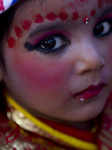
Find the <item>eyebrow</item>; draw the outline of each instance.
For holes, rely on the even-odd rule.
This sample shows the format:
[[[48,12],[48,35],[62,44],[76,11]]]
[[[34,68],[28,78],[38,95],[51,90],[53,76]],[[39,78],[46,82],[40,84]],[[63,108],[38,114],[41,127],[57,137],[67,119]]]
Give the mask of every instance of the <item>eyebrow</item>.
[[[100,18],[110,12],[112,12],[112,4],[111,6],[107,6],[109,7],[103,9],[99,18]]]
[[[69,23],[65,22],[60,22],[62,21],[58,22],[60,21],[53,23],[41,24],[35,29],[30,32],[29,37],[30,38],[35,35],[42,32],[51,30],[56,29],[62,28],[66,23],[66,25]]]

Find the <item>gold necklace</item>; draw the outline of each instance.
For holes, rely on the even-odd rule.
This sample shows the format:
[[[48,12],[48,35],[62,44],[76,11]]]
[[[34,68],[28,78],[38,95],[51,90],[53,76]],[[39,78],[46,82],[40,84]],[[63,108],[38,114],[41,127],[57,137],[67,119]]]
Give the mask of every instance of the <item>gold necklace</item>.
[[[19,105],[8,95],[6,93],[6,98],[10,111],[7,112],[7,117],[8,115],[9,120],[11,120],[16,123],[22,128],[29,131],[37,133],[42,136],[46,137],[61,144],[63,143],[64,144],[67,146],[74,147],[79,149],[94,150],[98,150],[97,146],[95,144],[87,142],[81,140],[68,135],[59,131],[54,129],[41,121],[32,115]]]

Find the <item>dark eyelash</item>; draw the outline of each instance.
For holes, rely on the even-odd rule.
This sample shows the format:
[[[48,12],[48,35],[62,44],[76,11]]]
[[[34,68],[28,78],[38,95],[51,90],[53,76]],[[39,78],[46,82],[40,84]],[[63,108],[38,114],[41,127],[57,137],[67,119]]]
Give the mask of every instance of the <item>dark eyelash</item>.
[[[34,45],[28,42],[27,41],[24,45],[25,49],[26,47],[28,51],[33,51],[34,50],[36,45],[38,46],[38,44]]]
[[[26,42],[24,46],[25,46],[25,49],[26,47],[28,51],[39,50],[37,51],[41,52],[45,54],[54,53],[58,51],[59,49],[60,51],[68,44],[66,44],[62,46],[58,49],[56,49],[50,50],[48,49],[44,50],[46,49],[41,49],[37,48],[39,49],[36,48],[38,44],[34,45],[28,42]],[[40,44],[39,43],[39,45],[40,45]]]
[[[110,31],[110,33],[111,35],[112,31],[112,19],[110,18],[106,18],[102,20],[95,25],[95,26],[96,27],[104,22],[109,22],[111,26],[111,28],[109,32],[105,33],[107,34],[102,35],[103,36],[105,36],[109,34]],[[102,36],[101,35],[96,35],[95,32],[94,33],[95,37],[101,37]],[[95,29],[94,27],[94,31],[95,31]]]
[[[112,18],[106,18],[102,20],[98,23],[97,24],[97,25],[102,23],[105,22],[110,22],[108,23],[112,24]]]
[[[28,42],[25,43],[24,47],[27,48],[28,51],[31,51],[36,50],[40,52],[42,52],[46,54],[50,53],[54,53],[58,51],[59,49],[61,51],[67,44],[62,45],[60,48],[54,49],[52,50],[50,49],[51,50],[47,49],[40,48],[40,47],[44,41],[48,40],[50,38],[59,37],[66,42],[70,44],[70,41],[64,36],[60,34],[55,34],[50,36],[49,36],[46,38],[45,38],[39,42],[34,45]]]

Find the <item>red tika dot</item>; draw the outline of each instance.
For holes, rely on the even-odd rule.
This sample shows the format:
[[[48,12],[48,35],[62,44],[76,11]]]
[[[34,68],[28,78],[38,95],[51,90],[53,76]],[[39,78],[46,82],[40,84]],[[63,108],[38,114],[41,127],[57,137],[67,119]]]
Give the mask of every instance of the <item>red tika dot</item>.
[[[34,18],[35,23],[42,23],[44,20],[42,16],[38,14],[38,16],[37,14]]]
[[[64,21],[65,20],[69,17],[68,16],[66,12],[60,12],[59,14],[59,18]]]
[[[17,27],[14,28],[14,30],[16,34],[16,36],[20,38],[21,37],[23,36],[22,29],[17,26]]]
[[[25,30],[29,30],[31,26],[31,21],[27,20],[28,21],[24,21],[22,24],[22,28]]]
[[[55,21],[57,18],[57,16],[52,12],[53,13],[49,13],[46,17],[47,19],[51,21]]]
[[[79,18],[79,14],[76,12],[74,12],[73,15],[72,19],[75,21],[76,20]]]
[[[96,13],[97,12],[93,9],[91,12],[91,16],[93,17]]]
[[[8,44],[9,48],[14,48],[16,44],[16,42],[14,38],[12,37],[11,36],[8,40]]]
[[[98,7],[99,9],[103,7],[104,1],[102,0],[98,0]]]

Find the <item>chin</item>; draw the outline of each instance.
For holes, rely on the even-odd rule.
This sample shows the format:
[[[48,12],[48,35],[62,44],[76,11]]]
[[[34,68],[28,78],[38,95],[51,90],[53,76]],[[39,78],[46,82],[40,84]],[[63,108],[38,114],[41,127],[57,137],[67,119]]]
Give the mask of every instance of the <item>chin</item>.
[[[103,108],[101,109],[101,108],[97,110],[97,109],[92,110],[92,109],[90,111],[85,111],[79,114],[79,115],[77,115],[77,117],[74,115],[75,116],[69,117],[70,119],[69,119],[70,121],[83,122],[83,121],[88,121],[92,119],[94,119],[99,116],[101,113],[102,112]],[[77,114],[78,114],[78,113]]]
[[[100,115],[102,111],[101,109],[101,111],[88,113],[86,116],[86,113],[84,117],[84,115],[78,119],[80,120],[78,121],[87,121],[93,119],[94,119]]]

